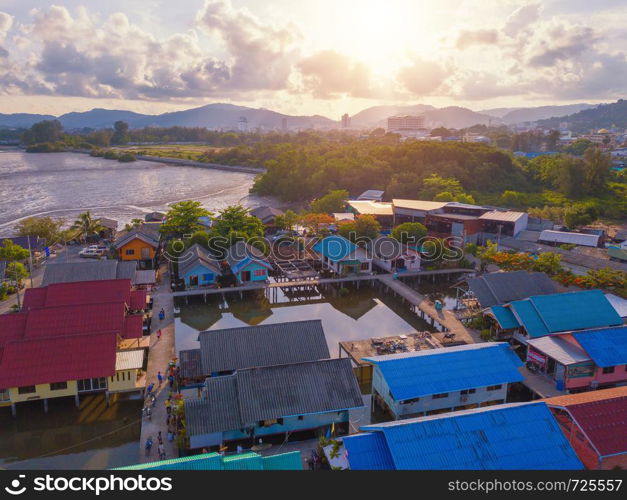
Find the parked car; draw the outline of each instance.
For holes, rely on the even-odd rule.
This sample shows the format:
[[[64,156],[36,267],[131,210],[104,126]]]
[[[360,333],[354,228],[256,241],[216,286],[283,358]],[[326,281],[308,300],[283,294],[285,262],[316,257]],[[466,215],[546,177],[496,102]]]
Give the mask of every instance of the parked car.
[[[84,248],[78,253],[79,257],[84,258],[100,258],[103,252],[100,251],[96,249],[90,248]]]

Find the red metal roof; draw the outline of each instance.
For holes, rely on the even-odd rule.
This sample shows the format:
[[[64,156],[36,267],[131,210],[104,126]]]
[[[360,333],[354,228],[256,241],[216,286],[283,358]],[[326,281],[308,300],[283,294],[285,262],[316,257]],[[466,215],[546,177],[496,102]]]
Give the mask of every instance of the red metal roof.
[[[146,308],[146,302],[147,292],[144,290],[134,290],[130,292],[130,301],[128,305],[130,310],[142,310]]]
[[[92,335],[79,335],[38,339],[29,339],[9,342],[4,346],[0,366],[0,388],[8,388],[91,378],[111,376],[115,373],[116,347],[116,337],[112,332]]]
[[[549,398],[544,400],[549,406],[563,409],[569,412],[572,417],[586,435],[601,456],[605,456],[620,453],[627,453],[627,386],[585,392]]]
[[[0,315],[0,347],[10,340],[17,340],[22,338],[24,331],[28,315],[24,313],[13,313],[9,314],[4,314]]]
[[[122,302],[130,306],[132,301],[131,283],[130,279],[116,279],[112,280],[101,280],[52,284],[45,287],[28,289],[25,294],[23,304],[23,310],[44,307],[51,307],[71,305],[83,305],[116,302]],[[140,308],[145,307],[143,303]]]
[[[101,332],[113,332],[121,334],[124,332],[125,304],[121,303],[95,304],[75,306],[49,307],[29,311],[25,329],[25,336],[29,338],[40,337],[48,337],[73,334],[83,334]]]
[[[627,396],[573,405],[566,408],[600,454],[604,456],[627,452]]]
[[[139,314],[135,315],[130,315],[125,318],[125,326],[122,335],[123,339],[130,339],[141,338],[143,335],[143,315]]]

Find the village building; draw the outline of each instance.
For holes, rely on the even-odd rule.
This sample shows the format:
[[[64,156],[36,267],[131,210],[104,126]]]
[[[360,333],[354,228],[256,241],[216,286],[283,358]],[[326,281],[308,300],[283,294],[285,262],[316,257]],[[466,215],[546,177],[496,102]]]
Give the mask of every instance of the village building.
[[[506,343],[480,343],[444,348],[370,357],[363,360],[373,364],[373,400],[375,404],[389,411],[394,419],[409,418],[506,403],[509,384],[522,381],[523,377],[518,369],[523,364]]]
[[[444,414],[363,426],[360,433],[342,438],[351,470],[582,470],[583,465],[566,439],[548,407],[544,402],[510,404],[467,410],[451,414]]]
[[[421,255],[419,251],[408,245],[401,243],[392,237],[381,236],[375,239],[369,247],[369,251],[372,257],[372,262],[382,270],[388,272],[413,272],[420,271],[421,267]]]
[[[159,461],[118,468],[111,470],[143,470],[162,471],[185,470],[203,471],[256,470],[303,470],[301,451],[288,452],[265,456],[252,452],[224,456],[219,453],[205,453]]]
[[[532,296],[523,300],[513,301],[507,304],[493,306],[485,311],[485,316],[492,320],[499,336],[510,335],[513,341],[526,346],[529,339],[573,331],[622,325],[623,321],[602,292],[598,290],[585,290],[582,291]]]
[[[360,194],[357,198],[358,201],[369,201],[382,202],[384,195],[384,190],[374,190],[370,189],[372,190],[367,190]]]
[[[259,218],[265,226],[274,226],[276,217],[284,215],[284,213],[282,210],[267,206],[262,206],[251,210],[249,215]]]
[[[360,247],[339,235],[333,235],[324,238],[314,245],[313,249],[320,257],[323,267],[339,275],[346,275],[364,273],[371,273],[372,269],[372,259],[368,252],[365,248]]]
[[[553,413],[567,439],[587,469],[601,469],[605,470],[622,469],[627,468],[627,387],[616,388],[555,397],[544,400]]]
[[[238,285],[257,282],[264,282],[268,280],[268,273],[272,270],[272,266],[265,258],[262,252],[243,241],[238,241],[227,250],[225,259]]]
[[[330,356],[321,320],[308,320],[243,327],[202,331],[198,336],[200,348],[180,352],[181,378],[185,381],[199,380],[203,382],[206,377],[230,374],[240,369],[262,366],[268,366],[326,359]]]
[[[619,385],[627,384],[627,327],[621,327],[590,330],[532,339],[528,340],[527,365],[533,365],[538,372],[545,375],[555,383],[558,388],[572,392],[578,392]]]
[[[467,286],[465,294],[477,300],[481,308],[486,308],[524,299],[533,296],[551,294],[558,292],[556,283],[546,273],[521,271],[487,273],[480,276],[466,278],[465,282]]]
[[[392,204],[369,200],[348,200],[346,207],[347,211],[354,214],[357,217],[361,215],[368,215],[374,217],[381,225],[383,231],[391,230],[394,225],[394,212]]]
[[[42,282],[42,286],[58,283],[80,282],[105,280],[126,279],[130,279],[133,286],[138,285],[138,274],[137,263],[134,261],[125,262],[116,260],[100,260],[100,261],[57,263],[51,263],[46,265]]]
[[[179,279],[183,280],[186,289],[190,289],[209,286],[216,285],[218,277],[222,275],[222,269],[218,260],[212,255],[210,251],[198,244],[194,244],[189,248],[179,257],[177,262]]]
[[[117,234],[118,228],[118,221],[111,219],[102,217],[97,219],[99,223],[103,229],[99,233],[99,237],[106,240],[113,240]]]
[[[602,240],[600,235],[596,234],[590,234],[570,232],[547,230],[543,230],[540,234],[538,241],[540,243],[554,246],[558,246],[564,244],[591,247],[597,247],[602,246],[601,242]]]
[[[207,378],[202,398],[185,400],[186,427],[192,449],[217,446],[227,442],[239,442],[251,444],[262,438],[278,435],[282,441],[288,432],[293,439],[314,437],[321,429],[329,429],[332,425],[339,434],[348,432],[349,411],[363,407],[363,400],[349,360],[345,359],[329,359],[237,370],[234,374]]]
[[[155,267],[160,243],[160,232],[159,234],[160,223],[145,223],[120,236],[116,240],[113,245],[116,250],[119,261],[137,261],[140,268],[144,268],[151,269]]]
[[[105,393],[108,401],[109,394],[119,392],[142,391],[145,384],[145,375],[142,369],[145,351],[141,349],[119,350],[124,341],[142,338],[142,314],[128,314],[127,306],[123,299],[108,303],[95,303],[33,307],[25,312],[0,316],[0,406],[10,406],[15,416],[17,403],[38,400],[42,401],[47,411],[49,398],[74,396],[78,407],[80,394],[99,392]],[[63,302],[67,294],[48,290],[44,301],[49,294],[53,302]],[[29,299],[33,305],[42,296]]]

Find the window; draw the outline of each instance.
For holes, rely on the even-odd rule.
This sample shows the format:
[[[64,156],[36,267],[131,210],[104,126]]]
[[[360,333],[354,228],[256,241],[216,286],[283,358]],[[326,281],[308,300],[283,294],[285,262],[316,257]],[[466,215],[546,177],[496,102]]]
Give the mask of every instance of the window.
[[[603,374],[610,374],[614,373],[615,369],[615,367],[611,366],[613,367],[604,367],[603,370]]]
[[[303,419],[304,421],[304,417],[305,416],[302,415],[298,416],[298,420],[302,421]]]
[[[254,271],[254,276],[258,277],[265,276],[266,274],[266,270],[264,269],[259,269]]]
[[[420,399],[418,396],[417,398],[413,398],[405,400],[399,402],[399,404],[403,405],[408,404],[412,404],[420,401]]]
[[[79,392],[92,391],[103,389],[106,389],[106,377],[96,378],[79,380],[77,383],[78,389]]]
[[[364,271],[368,271],[370,268],[369,262],[362,262],[361,265],[361,270]]]
[[[260,426],[263,427],[269,427],[276,424],[279,424],[279,419],[270,419],[266,420],[260,421]]]
[[[135,250],[133,249],[126,249],[125,252],[125,254],[131,256],[129,255],[133,255],[135,254]]]
[[[439,399],[446,398],[448,397],[448,393],[443,393],[439,394],[434,394],[432,397],[432,399]]]
[[[473,388],[473,389],[462,390],[461,393],[461,395],[465,395],[472,394],[476,393],[476,389]]]
[[[22,395],[25,394],[29,394],[34,393],[36,392],[36,388],[33,384],[33,386],[27,386],[19,387],[18,390],[18,394]]]
[[[500,385],[495,385],[489,386],[485,389],[488,391],[493,391],[500,390],[502,388],[502,384],[498,384]]]
[[[9,389],[0,389],[0,401],[8,401],[10,400],[10,396]]]
[[[213,281],[214,275],[213,273],[207,273],[202,275],[202,280],[205,281]]]
[[[50,390],[53,391],[60,390],[64,390],[68,388],[67,382],[58,382],[56,383],[51,383],[50,386]]]

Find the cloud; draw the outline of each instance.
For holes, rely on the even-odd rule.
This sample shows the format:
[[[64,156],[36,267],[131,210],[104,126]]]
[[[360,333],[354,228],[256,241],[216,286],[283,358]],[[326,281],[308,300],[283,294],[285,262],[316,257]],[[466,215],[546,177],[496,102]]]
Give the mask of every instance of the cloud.
[[[433,93],[440,88],[446,79],[452,72],[449,67],[448,70],[438,63],[415,57],[411,65],[400,69],[397,78],[403,87],[416,96],[423,96]]]
[[[524,5],[515,10],[507,19],[503,28],[503,33],[511,37],[514,37],[524,30],[530,25],[539,19],[540,19],[541,7],[540,3],[533,3]]]
[[[491,45],[497,43],[499,39],[499,34],[497,30],[493,29],[480,29],[478,30],[462,30],[458,35],[456,42],[456,47],[462,50],[470,46],[475,45],[489,44]]]
[[[347,56],[332,50],[325,50],[317,53],[300,61],[297,66],[302,78],[302,86],[301,91],[310,92],[314,97],[324,99],[333,99],[344,96],[371,98],[375,92],[371,87],[371,77],[369,69],[366,65]]]

